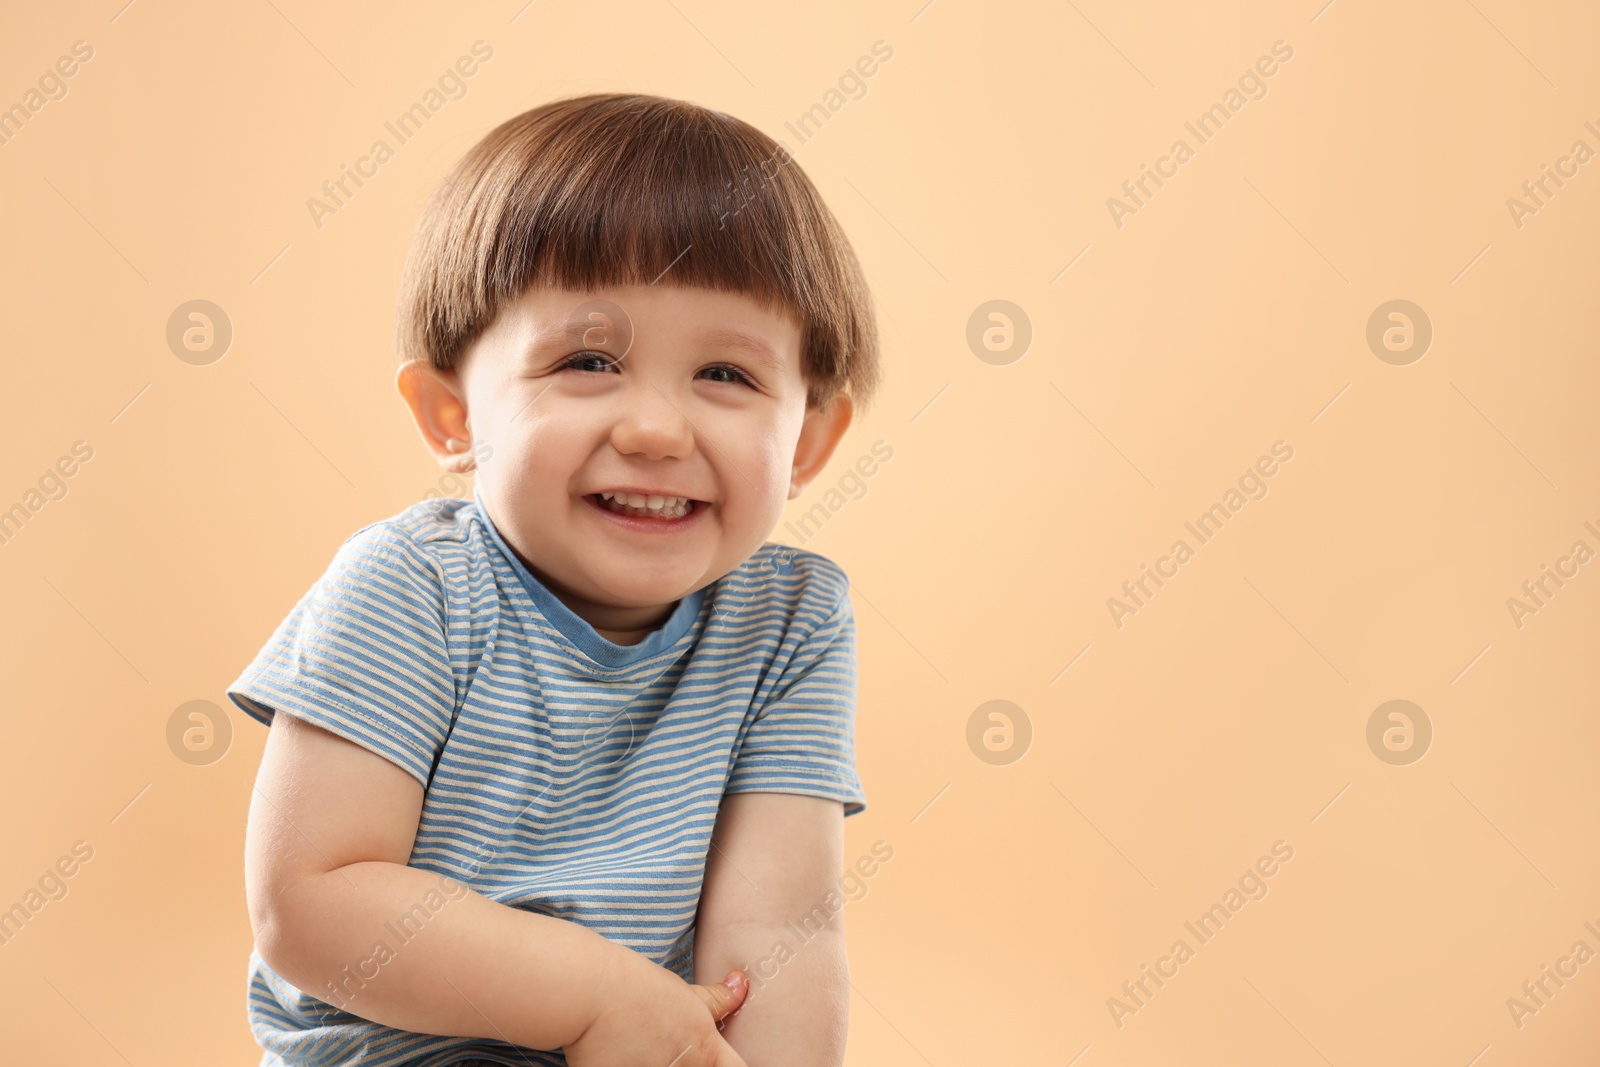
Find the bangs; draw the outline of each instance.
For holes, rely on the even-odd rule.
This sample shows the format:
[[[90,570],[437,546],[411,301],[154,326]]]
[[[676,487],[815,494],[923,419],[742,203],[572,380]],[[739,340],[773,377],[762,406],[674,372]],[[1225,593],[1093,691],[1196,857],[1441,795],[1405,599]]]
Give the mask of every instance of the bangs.
[[[741,120],[682,101],[633,94],[596,94],[553,102],[504,122],[474,146],[437,190],[417,229],[402,288],[399,344],[403,358],[425,359],[449,369],[505,305],[533,287],[586,291],[613,286],[660,284],[735,292],[792,318],[800,328],[803,366],[812,402],[824,402],[842,388],[864,404],[877,382],[876,336],[869,296],[854,254],[814,187],[784,147]]]

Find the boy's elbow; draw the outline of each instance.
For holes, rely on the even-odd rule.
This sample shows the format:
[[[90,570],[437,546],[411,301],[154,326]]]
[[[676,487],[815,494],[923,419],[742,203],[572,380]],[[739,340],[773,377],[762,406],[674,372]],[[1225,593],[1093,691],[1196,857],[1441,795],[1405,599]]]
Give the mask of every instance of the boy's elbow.
[[[283,914],[282,909],[269,905],[251,905],[250,914],[256,952],[271,970],[281,974],[293,969],[294,950],[296,942],[294,924],[290,917]]]
[[[292,969],[292,965],[285,963],[292,958],[289,936],[284,926],[275,916],[267,919],[259,919],[252,913],[251,921],[254,937],[255,951],[272,970],[282,975],[286,969]]]
[[[247,905],[257,953],[270,968],[287,978],[297,970],[296,961],[302,957],[301,947],[306,944],[309,928],[317,912],[316,904],[311,899],[314,879],[306,877],[292,880],[280,877],[260,876],[247,879]]]

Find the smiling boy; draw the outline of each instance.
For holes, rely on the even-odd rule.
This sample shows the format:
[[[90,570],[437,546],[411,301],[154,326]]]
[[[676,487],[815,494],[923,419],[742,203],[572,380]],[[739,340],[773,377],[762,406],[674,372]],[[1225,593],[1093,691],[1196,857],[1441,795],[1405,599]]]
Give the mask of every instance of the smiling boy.
[[[245,882],[257,947],[250,960],[249,1021],[271,1064],[672,1064],[676,1067],[834,1067],[843,1062],[849,991],[842,919],[805,945],[757,995],[739,970],[768,955],[784,929],[839,893],[843,819],[867,806],[854,762],[855,630],[846,573],[822,555],[765,541],[784,509],[822,469],[881,376],[870,298],[850,246],[803,171],[788,165],[733,215],[724,201],[736,178],[777,149],[770,137],[722,113],[650,95],[596,94],[548,103],[500,125],[469,151],[428,205],[414,239],[401,294],[399,387],[426,445],[448,471],[478,470],[474,499],[423,502],[355,532],[227,694],[270,729],[248,821]]]

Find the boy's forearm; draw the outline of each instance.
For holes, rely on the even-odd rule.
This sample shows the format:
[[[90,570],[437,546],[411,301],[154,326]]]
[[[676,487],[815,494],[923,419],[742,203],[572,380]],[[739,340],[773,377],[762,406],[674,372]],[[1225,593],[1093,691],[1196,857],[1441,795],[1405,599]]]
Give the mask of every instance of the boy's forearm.
[[[751,1067],[843,1067],[848,1027],[850,987],[844,934],[827,928],[798,945],[791,927],[754,927],[731,931],[707,931],[696,940],[696,983],[714,982],[733,968],[745,968],[751,979],[750,992],[743,1008],[723,1022],[722,1036]]]
[[[401,1029],[430,1034],[492,1038],[535,1049],[553,1050],[578,1039],[599,1008],[604,975],[617,954],[632,951],[579,924],[502,905],[438,874],[390,862],[359,862],[311,877],[285,890],[275,907],[273,929],[258,932],[258,949],[269,966],[303,991],[363,1018]]]

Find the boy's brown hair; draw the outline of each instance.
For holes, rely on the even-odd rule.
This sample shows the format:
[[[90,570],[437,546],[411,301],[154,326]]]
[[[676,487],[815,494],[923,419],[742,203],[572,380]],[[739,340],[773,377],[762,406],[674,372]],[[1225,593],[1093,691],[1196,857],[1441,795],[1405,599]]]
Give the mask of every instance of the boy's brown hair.
[[[859,410],[869,404],[881,378],[877,334],[869,291],[851,245],[810,181],[781,144],[742,120],[688,102],[646,94],[598,93],[551,101],[502,123],[471,148],[433,195],[419,222],[404,269],[398,308],[397,339],[401,360],[424,359],[440,370],[449,370],[506,305],[532,286],[578,290],[655,282],[737,292],[795,319],[801,326],[801,356],[809,403],[822,405],[844,391]]]

